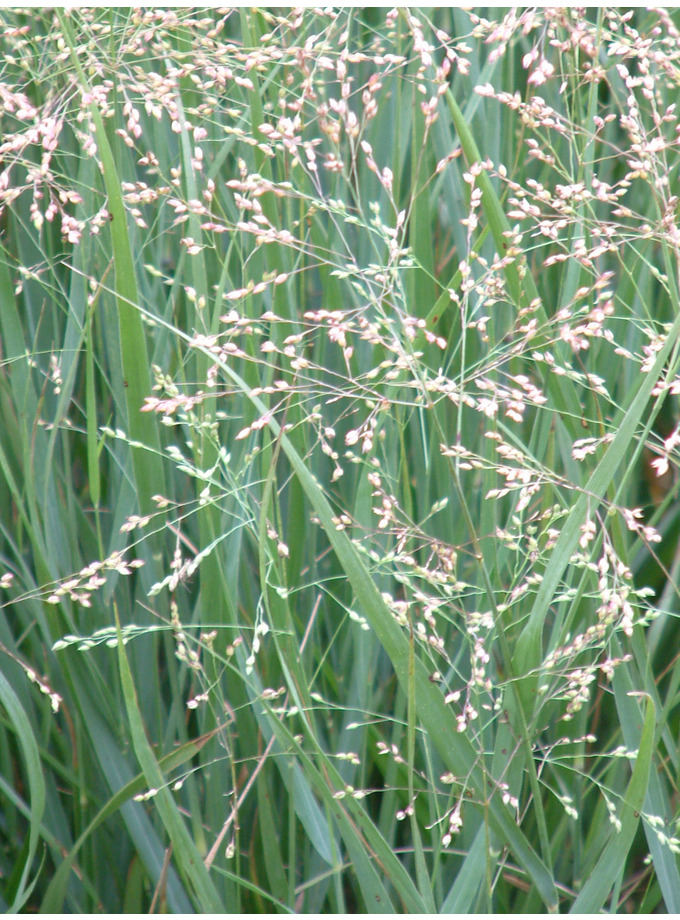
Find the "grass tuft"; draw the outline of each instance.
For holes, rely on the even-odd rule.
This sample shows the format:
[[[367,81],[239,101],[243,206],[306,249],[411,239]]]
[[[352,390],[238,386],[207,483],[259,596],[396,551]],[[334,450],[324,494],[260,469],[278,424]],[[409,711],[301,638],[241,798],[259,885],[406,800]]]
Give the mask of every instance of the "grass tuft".
[[[678,16],[673,10],[510,10],[486,19],[473,9],[3,10],[0,76],[0,751],[0,903],[6,910],[339,913],[680,911],[679,765],[680,299],[678,292]]]

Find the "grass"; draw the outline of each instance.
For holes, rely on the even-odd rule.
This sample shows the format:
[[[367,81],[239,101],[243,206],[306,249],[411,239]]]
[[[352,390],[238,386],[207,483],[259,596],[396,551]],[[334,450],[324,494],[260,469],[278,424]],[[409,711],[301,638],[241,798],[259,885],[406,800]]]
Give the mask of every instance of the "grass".
[[[61,912],[679,912],[678,433],[680,302],[678,293],[676,13],[669,11],[494,11],[494,22],[472,10],[101,10],[4,12],[0,162],[0,588],[0,896],[3,909]]]

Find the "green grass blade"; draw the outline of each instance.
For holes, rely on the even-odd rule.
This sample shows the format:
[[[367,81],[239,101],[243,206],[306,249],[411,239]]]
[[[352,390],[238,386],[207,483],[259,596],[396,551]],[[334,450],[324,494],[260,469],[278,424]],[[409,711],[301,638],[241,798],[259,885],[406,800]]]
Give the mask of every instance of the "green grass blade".
[[[668,845],[660,841],[656,828],[645,819],[644,826],[649,851],[662,893],[666,911],[671,914],[680,913],[680,874],[677,856]],[[639,707],[634,696],[637,686],[645,693],[645,685],[639,681],[634,681],[628,672],[620,671],[614,675],[614,690],[617,710],[625,745],[631,751],[640,747],[640,728]],[[675,821],[674,791],[672,784],[665,782],[663,773],[651,768],[649,775],[647,795],[644,805],[644,814],[661,817],[671,836]],[[622,652],[619,641],[613,644],[613,654],[621,656]],[[657,758],[662,757],[661,753],[657,751]],[[657,726],[657,738],[660,733]],[[663,712],[658,716],[663,719]]]
[[[445,914],[470,914],[484,884],[488,858],[487,847],[487,830],[482,826],[478,830],[473,842],[468,851],[454,883],[442,905],[440,913]]]
[[[72,872],[79,852],[87,840],[101,824],[118,811],[127,802],[148,789],[148,783],[143,772],[124,785],[101,809],[82,833],[59,866],[48,887],[41,905],[41,913],[62,913],[70,873]],[[166,755],[158,761],[158,766],[163,774],[168,774],[196,756],[206,742],[215,735],[216,730],[200,738],[191,741]]]
[[[281,438],[281,445],[323,527],[364,613],[392,662],[396,674],[404,690],[408,693],[408,641],[397,624],[346,532],[337,529],[331,507],[322,490],[274,419],[268,422],[274,435]],[[445,704],[440,690],[431,683],[425,666],[417,660],[415,685],[419,708],[419,719],[448,768],[456,775],[474,776],[481,790],[477,753],[468,739],[456,732],[456,721]],[[557,894],[552,877],[515,822],[506,806],[494,797],[489,808],[495,828],[525,868],[536,885],[548,909],[557,908]],[[258,397],[251,395],[245,383],[230,366],[222,363],[222,370],[251,400],[261,414],[265,415],[265,407]]]
[[[265,777],[261,771],[257,781],[259,828],[261,843],[265,861],[265,868],[269,882],[272,896],[285,904],[288,899],[288,886],[278,838],[277,823],[272,805],[272,797]]]
[[[348,797],[346,807],[334,798],[331,783],[339,793],[344,785],[331,763],[327,760],[322,774],[299,743],[276,716],[268,718],[266,712],[257,715],[265,737],[277,736],[282,750],[294,749],[299,762],[293,764],[297,786],[286,777],[283,771],[281,775],[288,788],[290,795],[293,789],[296,812],[313,839],[316,835],[309,812],[301,811],[298,795],[301,791],[312,806],[311,813],[321,815],[310,785],[331,812],[339,828],[367,906],[375,913],[394,913],[394,907],[355,826],[361,810],[360,804]],[[377,852],[388,864],[397,860],[388,848],[379,848]],[[324,821],[326,836],[325,841],[328,852],[327,862],[334,868],[335,862],[328,843],[328,824]],[[414,888],[416,911],[421,910],[422,904]],[[376,840],[369,838],[369,842],[375,845]],[[412,897],[406,901],[414,904]],[[359,825],[359,830],[367,830]],[[369,819],[368,826],[373,827]]]
[[[632,396],[628,409],[623,412],[613,440],[591,476],[584,490],[570,510],[568,518],[561,532],[542,578],[527,624],[518,640],[513,662],[517,674],[529,675],[539,666],[542,655],[542,633],[549,606],[552,602],[561,579],[577,546],[587,509],[593,513],[595,503],[602,499],[633,442],[638,426],[648,406],[649,398],[680,335],[680,313],[668,333],[665,341],[648,373],[643,378],[636,393]],[[535,684],[533,680],[523,686],[523,702],[528,717],[533,710],[534,702],[531,697]],[[670,372],[675,373],[680,360]]]
[[[218,913],[224,912],[225,907],[187,829],[183,819],[166,785],[159,763],[150,746],[145,733],[133,680],[125,649],[119,620],[116,615],[118,638],[118,656],[125,703],[131,730],[133,746],[149,787],[158,790],[156,800],[159,812],[173,845],[173,852],[183,876],[193,890],[201,910]]]
[[[622,804],[620,820],[621,824],[620,830],[614,833],[571,908],[570,913],[596,913],[603,907],[617,879],[623,874],[626,860],[635,836],[646,794],[653,751],[655,723],[655,707],[649,698],[645,697],[644,721],[638,754],[636,758],[632,776]]]
[[[407,744],[408,781],[411,832],[418,889],[429,914],[435,912],[435,905],[416,813],[416,797],[414,789],[414,777],[415,763],[417,706],[415,682],[415,657],[413,627],[410,623],[408,666],[408,677]]]
[[[0,700],[7,714],[18,741],[25,762],[27,779],[29,788],[31,809],[27,842],[24,853],[24,860],[16,890],[11,896],[12,902],[9,911],[13,913],[20,911],[30,893],[29,886],[29,875],[32,869],[40,837],[40,827],[44,812],[46,799],[43,775],[38,746],[27,715],[17,696],[1,671],[0,673]]]
[[[111,235],[115,273],[115,283],[129,433],[131,441],[148,446],[150,450],[133,450],[133,463],[140,514],[149,513],[155,507],[151,499],[152,495],[165,492],[163,467],[159,459],[160,443],[157,422],[140,414],[145,399],[151,392],[148,352],[144,327],[138,307],[139,299],[125,208],[115,160],[108,139],[104,124],[97,106],[93,104],[91,109],[102,166],[111,220]],[[83,90],[89,91],[90,87],[77,55],[67,16],[58,12],[60,23],[65,35],[69,39],[71,56]]]

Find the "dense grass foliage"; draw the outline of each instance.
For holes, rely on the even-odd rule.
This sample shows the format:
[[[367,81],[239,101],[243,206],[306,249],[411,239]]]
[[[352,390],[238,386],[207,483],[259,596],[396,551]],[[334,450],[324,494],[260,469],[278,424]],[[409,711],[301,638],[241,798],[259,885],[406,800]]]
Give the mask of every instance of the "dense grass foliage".
[[[679,18],[672,12],[589,10],[494,11],[494,22],[461,10],[3,10],[0,88],[0,893],[2,908],[54,911],[407,912],[680,911],[679,445],[680,335],[678,188]]]

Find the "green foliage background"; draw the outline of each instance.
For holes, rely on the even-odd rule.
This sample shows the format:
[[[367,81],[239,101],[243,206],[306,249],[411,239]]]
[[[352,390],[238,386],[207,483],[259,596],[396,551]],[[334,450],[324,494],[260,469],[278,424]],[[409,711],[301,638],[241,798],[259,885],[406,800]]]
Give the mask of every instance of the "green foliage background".
[[[677,14],[672,10],[354,10],[2,10],[0,216],[0,893],[3,908],[50,911],[409,912],[680,911],[679,835],[677,394],[680,390],[677,194]]]

